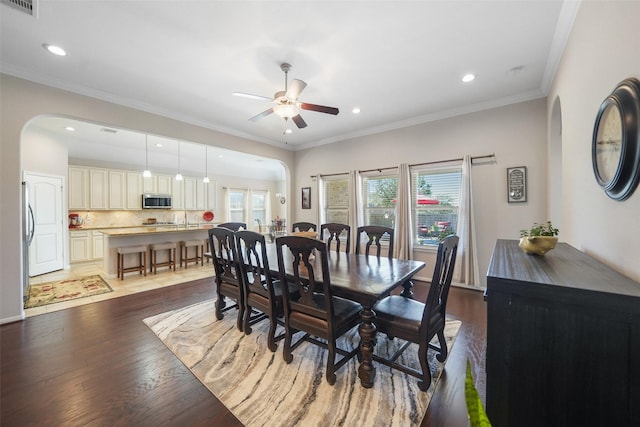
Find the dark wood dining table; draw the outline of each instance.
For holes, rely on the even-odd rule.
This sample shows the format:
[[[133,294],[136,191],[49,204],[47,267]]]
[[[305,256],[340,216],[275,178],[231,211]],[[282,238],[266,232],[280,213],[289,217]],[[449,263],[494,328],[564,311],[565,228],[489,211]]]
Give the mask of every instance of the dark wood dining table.
[[[425,262],[410,260],[404,260],[393,258],[348,254],[333,251],[329,251],[328,263],[331,283],[334,295],[356,301],[362,305],[363,309],[360,314],[361,322],[358,329],[361,340],[360,347],[362,354],[362,361],[358,369],[358,375],[364,388],[369,388],[373,386],[376,371],[372,361],[373,350],[375,345],[376,327],[374,323],[375,313],[372,308],[375,303],[388,295],[396,288],[405,285],[404,294],[410,294],[410,290],[407,285],[412,277],[425,266]],[[267,255],[270,269],[277,274],[277,256],[275,244],[267,244]],[[285,259],[285,266],[288,274],[293,274],[291,253],[286,248],[283,252]],[[319,257],[315,257],[311,264],[317,263],[317,270],[321,272]]]

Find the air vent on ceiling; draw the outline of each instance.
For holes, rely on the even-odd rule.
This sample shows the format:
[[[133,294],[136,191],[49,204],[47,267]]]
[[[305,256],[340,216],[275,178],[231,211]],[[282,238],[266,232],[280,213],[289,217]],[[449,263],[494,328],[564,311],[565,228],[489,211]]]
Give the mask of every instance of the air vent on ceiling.
[[[2,3],[8,5],[29,15],[33,16],[37,18],[37,6],[38,0],[1,0]]]
[[[113,134],[117,133],[117,130],[109,128],[101,128],[100,131],[108,133],[112,133]]]

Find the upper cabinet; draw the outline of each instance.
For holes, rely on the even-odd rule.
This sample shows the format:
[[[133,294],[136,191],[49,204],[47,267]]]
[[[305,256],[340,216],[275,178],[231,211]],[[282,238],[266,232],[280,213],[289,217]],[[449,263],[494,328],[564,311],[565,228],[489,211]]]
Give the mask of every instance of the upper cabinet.
[[[89,209],[108,209],[108,171],[105,169],[89,169]]]
[[[68,206],[69,210],[87,210],[89,207],[88,199],[89,189],[89,169],[84,167],[70,166],[68,174]]]
[[[146,179],[140,172],[73,166],[69,166],[68,179],[68,205],[70,211],[79,210],[142,210],[141,201],[142,193],[161,194],[172,195],[173,210],[213,210],[215,206],[215,182],[204,184],[200,178],[186,177],[181,181],[175,181],[173,175],[155,175]]]
[[[108,170],[109,184],[109,202],[108,206],[110,210],[125,210],[128,197],[127,192],[127,173],[123,171]]]

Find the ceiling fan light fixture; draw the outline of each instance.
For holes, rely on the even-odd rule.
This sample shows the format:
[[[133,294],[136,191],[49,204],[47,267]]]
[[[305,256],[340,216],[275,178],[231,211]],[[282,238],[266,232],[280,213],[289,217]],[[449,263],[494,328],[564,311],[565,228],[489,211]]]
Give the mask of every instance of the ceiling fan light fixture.
[[[282,104],[280,105],[276,105],[274,108],[274,112],[279,116],[283,118],[290,118],[299,115],[299,110],[296,105],[290,104]]]

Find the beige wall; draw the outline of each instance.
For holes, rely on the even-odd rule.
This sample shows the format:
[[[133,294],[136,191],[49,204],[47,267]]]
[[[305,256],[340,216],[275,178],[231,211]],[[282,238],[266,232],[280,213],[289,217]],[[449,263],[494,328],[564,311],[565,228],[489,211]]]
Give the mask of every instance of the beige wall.
[[[0,126],[0,193],[2,201],[0,211],[0,316],[0,323],[19,320],[23,317],[22,302],[22,277],[21,184],[22,162],[28,154],[21,149],[22,132],[30,120],[37,116],[50,114],[70,117],[165,136],[254,154],[283,161],[289,176],[295,169],[292,152],[272,146],[251,141],[171,119],[45,86],[6,75],[0,73]]]
[[[640,33],[638,29],[640,14],[640,1],[590,2],[582,2],[554,82],[548,97],[549,116],[554,102],[560,101],[562,113],[562,196],[560,200],[562,215],[562,238],[577,248],[595,257],[636,281],[640,280],[640,187],[628,199],[622,202],[611,200],[598,186],[593,173],[591,155],[591,145],[594,122],[600,103],[607,97],[620,81],[630,77],[640,78]]]
[[[294,204],[296,220],[318,222],[315,197],[312,210],[301,210],[299,197],[300,187],[311,186],[315,196],[315,183],[309,175],[347,172],[351,170],[363,170],[396,166],[401,163],[411,164],[458,158],[465,155],[480,156],[495,153],[495,162],[480,161],[474,162],[472,173],[476,215],[479,259],[479,270],[483,287],[489,260],[497,238],[519,239],[519,230],[532,223],[546,220],[546,105],[544,99],[531,101],[373,135],[310,149],[296,153],[296,173],[293,180],[297,186],[293,191],[298,199]],[[506,167],[526,166],[528,173],[528,199],[526,203],[508,204],[506,194]],[[434,252],[414,251],[413,259],[427,261],[427,267],[417,278],[430,278],[434,263]]]

